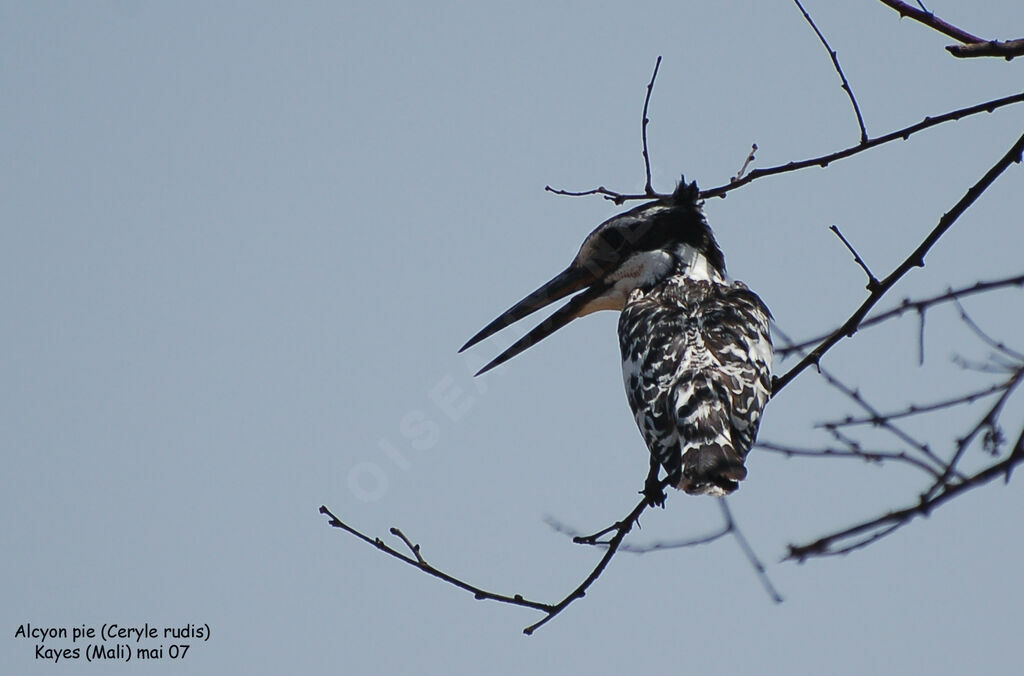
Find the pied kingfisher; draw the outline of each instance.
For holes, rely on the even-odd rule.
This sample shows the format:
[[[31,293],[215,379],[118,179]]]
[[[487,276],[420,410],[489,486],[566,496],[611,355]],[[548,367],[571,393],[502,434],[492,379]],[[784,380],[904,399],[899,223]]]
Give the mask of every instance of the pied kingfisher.
[[[697,185],[682,181],[672,196],[647,203],[605,221],[586,238],[572,263],[561,273],[506,311],[469,340],[460,352],[537,310],[580,290],[571,300],[479,371],[478,375],[506,361],[575,319],[598,310],[620,310],[618,331],[626,393],[637,424],[651,454],[650,472],[645,491],[651,503],[663,503],[664,495],[658,486],[659,466],[664,469],[671,485],[688,493],[720,496],[732,493],[746,476],[745,459],[755,439],[762,411],[771,393],[772,346],[769,327],[771,314],[760,298],[741,282],[726,280],[724,257],[702,213]]]

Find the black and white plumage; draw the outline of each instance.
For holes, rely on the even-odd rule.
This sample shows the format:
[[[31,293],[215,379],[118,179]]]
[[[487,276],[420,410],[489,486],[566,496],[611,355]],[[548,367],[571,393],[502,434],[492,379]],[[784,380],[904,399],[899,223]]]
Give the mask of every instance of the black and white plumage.
[[[772,346],[769,332],[770,312],[758,296],[741,283],[726,279],[724,258],[700,209],[696,184],[682,182],[672,196],[641,205],[604,222],[587,237],[570,266],[485,327],[462,347],[462,351],[505,327],[565,296],[580,291],[564,306],[480,370],[480,374],[504,362],[576,318],[598,310],[621,310],[618,328],[624,382],[630,407],[651,454],[651,480],[656,479],[658,466],[665,470],[673,486],[692,494],[725,495],[735,490],[746,475],[745,459],[755,439],[763,409],[771,393]]]

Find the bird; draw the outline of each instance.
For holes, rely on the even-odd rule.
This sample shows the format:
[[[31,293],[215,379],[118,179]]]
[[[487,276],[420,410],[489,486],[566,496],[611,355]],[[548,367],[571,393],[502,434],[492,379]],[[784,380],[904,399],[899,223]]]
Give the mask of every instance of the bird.
[[[771,314],[764,302],[742,282],[727,278],[724,256],[705,217],[697,182],[687,183],[683,177],[672,195],[662,196],[604,221],[586,237],[570,266],[486,325],[459,350],[463,351],[546,306],[575,293],[567,303],[484,366],[477,376],[507,361],[574,320],[600,310],[619,310],[618,335],[626,395],[638,428],[650,452],[648,477],[643,491],[651,505],[665,503],[664,485],[695,495],[725,496],[735,491],[747,474],[745,459],[755,441],[763,410],[770,396],[773,350],[770,330]]]

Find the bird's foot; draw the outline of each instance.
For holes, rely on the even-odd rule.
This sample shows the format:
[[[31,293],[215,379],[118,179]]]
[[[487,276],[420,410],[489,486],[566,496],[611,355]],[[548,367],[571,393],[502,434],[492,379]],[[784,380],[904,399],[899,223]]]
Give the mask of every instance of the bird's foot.
[[[667,497],[660,481],[656,477],[648,477],[645,483],[645,487],[640,493],[646,497],[648,505],[652,507],[657,506],[664,508],[666,497]]]

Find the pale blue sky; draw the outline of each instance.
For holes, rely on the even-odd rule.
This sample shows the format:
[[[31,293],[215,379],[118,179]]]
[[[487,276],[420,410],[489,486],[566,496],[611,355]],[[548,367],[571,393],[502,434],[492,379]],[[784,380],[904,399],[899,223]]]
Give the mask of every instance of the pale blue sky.
[[[907,469],[751,455],[748,478],[730,505],[786,601],[772,605],[732,540],[693,550],[619,556],[586,597],[529,639],[519,633],[537,614],[471,599],[328,527],[316,510],[322,503],[375,536],[400,525],[435,564],[487,588],[554,601],[580,581],[597,557],[545,526],[544,515],[594,530],[628,513],[648,463],[622,392],[613,312],[578,321],[482,380],[469,374],[518,336],[513,329],[460,356],[457,347],[500,312],[565,266],[588,231],[618,209],[602,199],[554,197],[542,187],[640,189],[639,109],[656,55],[665,56],[649,114],[655,186],[667,192],[682,172],[706,188],[729,180],[755,141],[762,167],[856,143],[856,123],[827,56],[792,2],[754,3],[305,3],[1,3],[0,14],[2,157],[0,168],[0,423],[4,444],[0,672],[106,674],[110,665],[51,666],[35,661],[33,642],[12,637],[18,625],[209,624],[213,634],[181,663],[130,664],[131,673],[259,674],[788,673],[1014,673],[1024,603],[1019,578],[1024,497],[1017,482],[984,487],[867,550],[839,559],[779,565],[786,548],[913,498],[922,481]],[[785,330],[800,338],[834,326],[864,298],[864,279],[827,227],[836,222],[879,274],[887,274],[1022,132],[1024,110],[1019,106],[944,126],[829,167],[761,180],[705,207],[734,275],[760,292]],[[876,3],[807,2],[854,85],[871,134],[881,134],[932,114],[1020,91],[1022,63],[953,59],[941,48],[950,41]],[[986,356],[948,309],[929,316],[926,367],[916,366],[917,324],[911,319],[866,332],[830,353],[826,365],[887,408],[953,393],[985,378],[952,367],[950,355]],[[1013,166],[883,304],[1021,270],[1021,166]],[[807,445],[824,441],[812,424],[852,410],[808,371],[766,410],[762,438]],[[928,6],[974,33],[1005,39],[1024,35],[1024,3],[993,0]],[[649,513],[637,541],[698,535],[719,524],[714,501],[672,494],[666,510]],[[979,321],[1009,342],[1024,331],[1019,290],[971,303]],[[917,426],[940,448],[975,415],[973,411]],[[1018,425],[1024,416],[1019,400],[1006,419]]]

